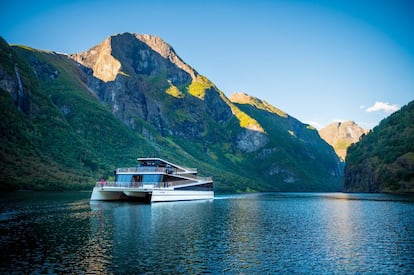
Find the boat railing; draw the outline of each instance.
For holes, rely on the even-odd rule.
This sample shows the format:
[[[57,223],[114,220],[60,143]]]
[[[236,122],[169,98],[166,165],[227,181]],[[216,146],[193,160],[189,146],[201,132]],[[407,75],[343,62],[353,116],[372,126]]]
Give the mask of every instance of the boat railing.
[[[143,186],[143,183],[141,182],[119,182],[109,181],[101,182],[103,181],[98,181],[95,186],[98,187],[119,187],[134,188],[138,188]]]
[[[160,188],[166,188],[184,184],[192,183],[187,180],[180,180],[180,181],[158,182],[123,182],[106,181],[104,182],[100,181],[96,182],[96,187],[116,187],[135,188],[149,187]],[[207,181],[212,180],[212,178],[206,178],[208,177],[200,179]]]

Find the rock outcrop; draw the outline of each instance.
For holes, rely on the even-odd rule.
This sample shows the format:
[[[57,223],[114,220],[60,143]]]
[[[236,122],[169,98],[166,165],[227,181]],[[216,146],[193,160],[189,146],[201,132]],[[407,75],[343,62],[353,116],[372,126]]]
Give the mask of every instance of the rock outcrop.
[[[93,72],[93,76],[105,82],[114,81],[120,71],[121,67],[121,63],[117,59],[112,56],[111,37],[109,37],[100,44],[94,47],[88,51],[82,53],[70,55],[74,60],[87,67],[91,68]]]

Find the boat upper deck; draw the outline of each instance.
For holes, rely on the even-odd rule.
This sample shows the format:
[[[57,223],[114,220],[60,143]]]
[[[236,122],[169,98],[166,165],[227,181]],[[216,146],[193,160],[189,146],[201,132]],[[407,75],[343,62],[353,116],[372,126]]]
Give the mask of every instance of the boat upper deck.
[[[138,166],[141,167],[148,167],[167,168],[173,168],[175,171],[180,172],[196,173],[198,169],[192,168],[188,168],[177,165],[167,161],[160,158],[138,158],[137,161],[139,162]]]
[[[167,161],[160,158],[137,158],[138,163],[137,167],[118,168],[116,171],[117,175],[119,173],[154,173],[177,174],[192,174],[197,175],[197,168],[189,168],[180,166]]]
[[[186,173],[192,174],[196,174],[198,169],[194,168],[189,168],[177,169],[173,167],[167,167],[147,166],[138,166],[136,167],[117,168],[116,172],[119,173],[149,173],[154,172],[158,173],[175,174],[188,174]]]

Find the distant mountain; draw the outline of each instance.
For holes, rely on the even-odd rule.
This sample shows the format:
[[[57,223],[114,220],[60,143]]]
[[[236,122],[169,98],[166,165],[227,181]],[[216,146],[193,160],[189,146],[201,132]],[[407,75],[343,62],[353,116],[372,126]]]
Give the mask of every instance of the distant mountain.
[[[201,174],[214,176],[216,190],[221,192],[268,191],[337,191],[342,178],[339,160],[329,145],[318,137],[316,130],[302,123],[262,101],[245,95],[245,101],[230,100],[210,81],[180,59],[171,46],[156,36],[125,33],[109,37],[86,52],[68,55],[38,50],[25,46],[10,46],[2,39],[0,45],[0,81],[1,109],[0,186],[1,190],[26,189],[47,190],[90,188],[94,181],[103,176],[110,179],[114,168],[122,166],[134,166],[136,157],[159,156],[184,165],[198,167]]]
[[[337,154],[343,162],[345,160],[347,149],[351,144],[358,142],[361,136],[367,134],[369,130],[364,129],[359,126],[353,121],[346,121],[342,122],[334,122],[319,130],[320,135],[326,142],[332,146]]]
[[[345,165],[344,186],[344,190],[348,192],[391,192],[395,193],[408,192],[414,192],[414,100],[410,103],[380,122],[380,124],[362,138],[360,142],[354,144],[349,147]]]

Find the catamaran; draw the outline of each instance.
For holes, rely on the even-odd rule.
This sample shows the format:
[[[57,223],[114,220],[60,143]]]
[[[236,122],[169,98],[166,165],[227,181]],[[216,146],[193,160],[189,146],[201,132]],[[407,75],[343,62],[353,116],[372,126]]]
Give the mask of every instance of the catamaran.
[[[206,200],[214,198],[213,181],[211,177],[198,177],[196,168],[188,168],[180,166],[159,158],[137,158],[138,164],[136,167],[122,168],[118,168],[114,171],[115,175],[115,181],[111,182],[102,180],[96,183],[91,196],[91,201],[100,200],[106,201],[113,200],[136,200],[150,203],[155,202],[177,201],[190,200]]]

